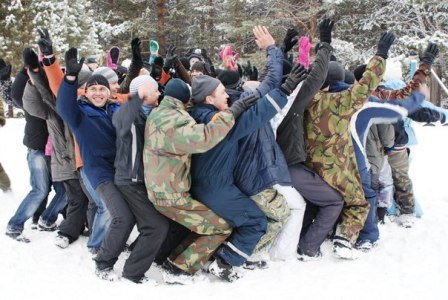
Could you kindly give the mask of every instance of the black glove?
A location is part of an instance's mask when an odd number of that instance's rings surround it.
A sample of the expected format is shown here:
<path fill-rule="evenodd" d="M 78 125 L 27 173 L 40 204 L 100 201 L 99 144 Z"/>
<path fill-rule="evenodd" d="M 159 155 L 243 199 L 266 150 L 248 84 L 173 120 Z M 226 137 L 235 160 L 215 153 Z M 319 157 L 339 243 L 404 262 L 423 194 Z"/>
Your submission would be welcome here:
<path fill-rule="evenodd" d="M 201 49 L 201 55 L 204 59 L 205 60 L 208 62 L 211 61 L 209 55 L 208 57 L 208 53 L 206 49 Z"/>
<path fill-rule="evenodd" d="M 173 45 L 169 45 L 167 50 L 163 68 L 166 70 L 164 71 L 166 71 L 176 66 L 177 56 L 175 53 L 176 47 Z"/>
<path fill-rule="evenodd" d="M 240 78 L 244 77 L 243 76 L 243 71 L 242 67 L 238 62 L 237 64 L 237 68 Z"/>
<path fill-rule="evenodd" d="M 389 32 L 384 32 L 381 36 L 378 43 L 376 55 L 386 59 L 388 58 L 388 52 L 395 39 L 395 35 L 393 33 Z"/>
<path fill-rule="evenodd" d="M 295 64 L 290 73 L 283 84 L 280 86 L 280 90 L 289 96 L 294 90 L 298 85 L 301 82 L 307 77 L 307 70 L 300 64 Z"/>
<path fill-rule="evenodd" d="M 38 32 L 40 36 L 38 43 L 39 48 L 43 55 L 51 55 L 53 54 L 52 43 L 49 33 L 47 29 L 43 29 L 43 31 L 40 29 L 38 29 Z"/>
<path fill-rule="evenodd" d="M 437 44 L 433 43 L 430 42 L 427 47 L 420 59 L 422 64 L 426 64 L 430 66 L 431 67 L 433 63 L 439 52 L 439 50 Z"/>
<path fill-rule="evenodd" d="M 335 23 L 328 18 L 326 18 L 319 24 L 320 40 L 321 42 L 325 42 L 329 44 L 331 44 L 332 40 L 332 31 L 334 24 Z"/>
<path fill-rule="evenodd" d="M 286 53 L 290 51 L 298 42 L 298 39 L 294 37 L 297 37 L 299 33 L 295 28 L 288 28 L 287 31 L 283 41 L 284 46 L 282 48 L 284 53 Z"/>
<path fill-rule="evenodd" d="M 249 80 L 252 80 L 257 81 L 258 79 L 258 70 L 254 65 L 252 74 L 249 78 Z"/>
<path fill-rule="evenodd" d="M 141 62 L 142 66 L 143 65 L 143 61 L 140 49 L 141 41 L 139 38 L 135 38 L 131 41 L 132 59 L 136 62 Z"/>
<path fill-rule="evenodd" d="M 30 48 L 25 48 L 23 52 L 23 58 L 25 66 L 27 66 L 32 70 L 38 68 L 39 68 L 39 63 L 37 54 Z"/>
<path fill-rule="evenodd" d="M 2 80 L 2 81 L 10 79 L 11 71 L 11 65 L 7 65 L 2 58 L 1 60 L 0 58 L 0 80 Z"/>
<path fill-rule="evenodd" d="M 2 116 L 0 116 L 0 127 L 3 127 L 5 125 L 5 121 L 6 122 L 4 117 Z"/>
<path fill-rule="evenodd" d="M 243 65 L 243 74 L 246 78 L 250 78 L 250 77 L 253 73 L 253 71 L 250 60 L 248 60 L 246 66 Z"/>
<path fill-rule="evenodd" d="M 70 48 L 65 54 L 66 71 L 66 75 L 71 76 L 78 76 L 79 73 L 83 65 L 84 60 L 83 56 L 79 62 L 78 63 L 77 56 L 77 49 L 75 48 Z"/>
<path fill-rule="evenodd" d="M 187 53 L 186 52 L 185 57 L 187 57 L 187 58 L 194 53 L 196 48 L 188 48 Z"/>
<path fill-rule="evenodd" d="M 253 105 L 257 102 L 258 98 L 256 95 L 251 95 L 243 99 L 236 101 L 229 109 L 229 110 L 233 115 L 236 120 L 241 114 L 242 113 Z"/>

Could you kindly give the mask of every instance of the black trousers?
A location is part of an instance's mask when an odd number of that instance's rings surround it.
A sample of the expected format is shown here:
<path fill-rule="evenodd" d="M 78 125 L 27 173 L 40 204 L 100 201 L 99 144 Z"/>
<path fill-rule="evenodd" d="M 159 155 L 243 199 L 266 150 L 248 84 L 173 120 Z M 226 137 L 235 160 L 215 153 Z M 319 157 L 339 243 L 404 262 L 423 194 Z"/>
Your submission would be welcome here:
<path fill-rule="evenodd" d="M 135 185 L 117 185 L 118 190 L 122 193 L 123 197 L 127 203 L 135 218 L 139 234 L 133 249 L 123 268 L 123 277 L 136 281 L 140 279 L 150 267 L 157 255 L 167 235 L 169 228 L 169 220 L 158 212 L 148 198 L 146 189 L 143 184 L 137 184 Z"/>

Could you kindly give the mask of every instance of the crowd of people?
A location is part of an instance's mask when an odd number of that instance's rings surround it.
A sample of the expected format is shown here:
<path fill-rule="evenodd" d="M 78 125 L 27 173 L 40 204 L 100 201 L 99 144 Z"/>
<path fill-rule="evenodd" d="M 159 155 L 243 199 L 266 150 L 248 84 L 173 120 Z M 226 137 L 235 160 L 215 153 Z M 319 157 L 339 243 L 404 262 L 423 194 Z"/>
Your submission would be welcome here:
<path fill-rule="evenodd" d="M 102 279 L 114 282 L 120 278 L 141 284 L 149 280 L 145 275 L 153 263 L 158 265 L 166 282 L 183 284 L 194 281 L 197 272 L 207 272 L 230 283 L 242 277 L 241 269 L 267 269 L 269 260 L 282 261 L 297 259 L 305 262 L 322 258 L 320 248 L 325 239 L 332 239 L 334 256 L 343 259 L 356 259 L 360 251 L 368 252 L 379 243 L 379 225 L 388 213 L 395 213 L 394 223 L 410 229 L 421 214 L 416 203 L 409 174 L 408 125 L 410 119 L 420 122 L 446 122 L 446 112 L 428 102 L 430 69 L 439 52 L 437 45 L 431 42 L 422 54 L 419 67 L 408 84 L 398 80 L 383 80 L 389 50 L 395 39 L 394 33 L 386 32 L 379 37 L 376 53 L 367 64 L 348 71 L 336 58 L 332 46 L 333 21 L 325 18 L 318 26 L 319 43 L 313 48 L 306 36 L 298 38 L 297 30 L 289 28 L 279 47 L 265 26 L 255 26 L 253 32 L 256 44 L 267 54 L 264 68 L 238 64 L 238 55 L 229 45 L 222 48 L 219 54 L 221 65 L 216 67 L 205 49 L 191 48 L 183 57 L 170 45 L 164 58 L 154 50 L 147 63 L 142 56 L 140 38 L 131 40 L 131 61 L 128 68 L 120 64 L 121 50 L 115 46 L 107 51 L 106 66 L 99 66 L 97 57 L 79 58 L 77 48 L 71 48 L 65 53 L 64 66 L 60 67 L 48 29 L 39 29 L 38 49 L 23 49 L 23 68 L 11 80 L 11 66 L 0 59 L 1 94 L 6 103 L 10 101 L 24 110 L 26 123 L 23 142 L 26 146 L 31 188 L 6 226 L 6 235 L 19 242 L 31 242 L 23 233 L 25 222 L 32 218 L 32 228 L 57 233 L 54 244 L 64 250 L 88 231 L 87 247 L 95 264 L 95 274 Z M 130 251 L 120 277 L 113 269 L 122 251 Z M 0 187 L 6 194 L 11 187 L 9 178 L 0 164 Z M 131 244 L 127 244 L 135 225 L 139 235 Z M 0 101 L 0 126 L 4 126 L 3 105 Z M 297 44 L 298 52 L 295 61 L 289 53 Z M 48 202 L 52 187 L 55 196 Z"/>

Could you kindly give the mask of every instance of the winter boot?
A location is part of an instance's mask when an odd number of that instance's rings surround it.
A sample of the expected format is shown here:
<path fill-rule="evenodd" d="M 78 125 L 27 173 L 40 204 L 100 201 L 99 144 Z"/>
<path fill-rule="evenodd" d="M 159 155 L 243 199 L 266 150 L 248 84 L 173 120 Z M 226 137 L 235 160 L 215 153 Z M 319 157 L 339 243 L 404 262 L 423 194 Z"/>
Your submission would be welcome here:
<path fill-rule="evenodd" d="M 56 246 L 60 247 L 60 248 L 64 249 L 68 247 L 70 243 L 68 237 L 60 235 L 57 235 L 54 242 Z"/>
<path fill-rule="evenodd" d="M 297 259 L 304 262 L 313 261 L 317 261 L 322 259 L 322 254 L 319 248 L 316 253 L 307 252 L 303 251 L 299 248 L 298 247 L 297 254 Z"/>
<path fill-rule="evenodd" d="M 216 276 L 229 282 L 232 282 L 242 277 L 242 274 L 237 273 L 235 269 L 230 265 L 224 262 L 219 258 L 215 258 L 215 260 L 210 264 L 208 269 L 210 273 Z"/>
<path fill-rule="evenodd" d="M 406 228 L 411 228 L 413 227 L 416 220 L 416 218 L 414 214 L 402 214 L 398 216 L 397 216 L 394 221 L 396 223 L 400 226 Z"/>
<path fill-rule="evenodd" d="M 104 280 L 113 282 L 114 281 L 118 281 L 118 277 L 114 270 L 113 271 L 113 267 L 107 267 L 103 269 L 99 269 L 97 266 L 95 270 L 95 275 L 100 278 Z"/>
<path fill-rule="evenodd" d="M 345 238 L 339 236 L 335 236 L 333 239 L 333 252 L 335 256 L 342 259 L 353 260 L 358 258 L 358 254 L 355 249 L 353 249 L 351 242 Z"/>
<path fill-rule="evenodd" d="M 162 270 L 162 276 L 164 281 L 169 284 L 182 284 L 180 285 L 192 284 L 194 281 L 194 275 L 188 273 L 174 265 L 168 258 L 161 266 Z"/>

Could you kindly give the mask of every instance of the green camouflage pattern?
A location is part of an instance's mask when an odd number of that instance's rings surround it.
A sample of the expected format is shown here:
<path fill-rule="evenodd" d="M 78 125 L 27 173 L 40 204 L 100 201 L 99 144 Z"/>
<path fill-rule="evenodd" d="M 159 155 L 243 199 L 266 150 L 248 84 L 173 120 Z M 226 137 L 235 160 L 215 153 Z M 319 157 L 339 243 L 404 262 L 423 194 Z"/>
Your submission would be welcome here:
<path fill-rule="evenodd" d="M 385 60 L 379 56 L 375 56 L 369 61 L 362 79 L 347 90 L 337 93 L 318 92 L 306 108 L 305 115 L 307 158 L 306 164 L 323 178 L 331 187 L 340 192 L 344 199 L 344 206 L 341 216 L 341 222 L 338 226 L 337 231 L 341 236 L 355 243 L 359 232 L 363 227 L 370 207 L 365 199 L 357 166 L 350 131 L 350 118 L 356 111 L 360 109 L 370 95 L 376 88 L 380 82 L 385 69 Z"/>
<path fill-rule="evenodd" d="M 394 198 L 401 214 L 412 214 L 414 211 L 415 201 L 413 191 L 413 187 L 412 182 L 409 176 L 409 168 L 408 153 L 406 148 L 398 151 L 393 151 L 389 154 L 388 159 L 392 171 L 392 175 L 394 186 Z"/>
<path fill-rule="evenodd" d="M 168 218 L 188 228 L 191 232 L 173 251 L 170 255 L 170 259 L 174 265 L 187 272 L 193 274 L 202 268 L 214 252 L 230 235 L 232 230 L 229 224 L 203 204 L 190 197 L 186 199 L 186 203 L 174 206 L 154 206 L 157 210 Z"/>
<path fill-rule="evenodd" d="M 253 255 L 257 255 L 261 252 L 264 252 L 268 250 L 279 233 L 290 214 L 290 210 L 288 206 L 287 202 L 283 195 L 273 188 L 268 188 L 257 194 L 250 197 L 258 206 L 264 213 L 267 218 L 267 228 L 266 233 L 262 236 L 260 240 L 257 244 L 253 252 Z"/>
<path fill-rule="evenodd" d="M 188 198 L 191 184 L 190 170 L 191 164 L 191 155 L 195 153 L 202 153 L 212 148 L 224 138 L 234 125 L 235 120 L 232 114 L 227 111 L 217 113 L 212 121 L 207 124 L 197 124 L 193 118 L 187 112 L 184 104 L 179 100 L 166 96 L 157 108 L 153 110 L 147 119 L 145 130 L 145 141 L 143 153 L 143 158 L 145 174 L 145 182 L 150 200 L 155 204 L 165 206 L 185 204 Z"/>

